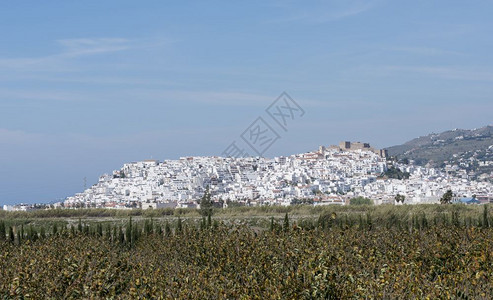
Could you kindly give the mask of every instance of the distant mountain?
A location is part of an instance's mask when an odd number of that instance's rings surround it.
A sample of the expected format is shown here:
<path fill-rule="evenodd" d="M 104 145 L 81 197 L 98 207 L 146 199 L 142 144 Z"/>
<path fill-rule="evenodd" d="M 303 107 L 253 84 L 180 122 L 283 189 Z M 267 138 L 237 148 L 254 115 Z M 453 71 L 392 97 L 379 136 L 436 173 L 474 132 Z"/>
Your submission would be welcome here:
<path fill-rule="evenodd" d="M 414 139 L 403 144 L 387 148 L 388 152 L 390 156 L 396 156 L 400 159 L 410 159 L 414 160 L 416 164 L 421 165 L 429 164 L 434 167 L 456 166 L 467 171 L 476 171 L 482 174 L 493 171 L 493 126 L 486 126 L 481 128 L 472 130 L 456 129 L 436 134 L 434 133 Z"/>

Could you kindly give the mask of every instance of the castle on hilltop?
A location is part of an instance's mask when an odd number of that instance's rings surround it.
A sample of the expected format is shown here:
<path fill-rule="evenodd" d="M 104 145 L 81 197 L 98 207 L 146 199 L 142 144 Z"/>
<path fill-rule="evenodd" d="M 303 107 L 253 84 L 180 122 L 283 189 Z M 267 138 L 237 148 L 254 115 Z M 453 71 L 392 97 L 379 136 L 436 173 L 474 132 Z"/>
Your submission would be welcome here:
<path fill-rule="evenodd" d="M 388 151 L 385 149 L 376 149 L 372 147 L 371 147 L 369 143 L 355 142 L 345 141 L 341 141 L 338 146 L 336 145 L 331 146 L 328 148 L 337 149 L 338 149 L 342 151 L 355 151 L 359 150 L 364 151 L 370 151 L 378 155 L 383 158 L 389 157 L 388 156 Z M 325 146 L 320 146 L 319 151 L 321 153 L 326 150 Z"/>
<path fill-rule="evenodd" d="M 369 143 L 353 142 L 348 141 L 344 141 L 339 143 L 339 148 L 342 150 L 349 151 L 360 150 L 364 150 L 373 152 L 378 155 L 385 158 L 388 156 L 388 151 L 385 149 L 376 149 L 372 147 L 371 147 Z"/>

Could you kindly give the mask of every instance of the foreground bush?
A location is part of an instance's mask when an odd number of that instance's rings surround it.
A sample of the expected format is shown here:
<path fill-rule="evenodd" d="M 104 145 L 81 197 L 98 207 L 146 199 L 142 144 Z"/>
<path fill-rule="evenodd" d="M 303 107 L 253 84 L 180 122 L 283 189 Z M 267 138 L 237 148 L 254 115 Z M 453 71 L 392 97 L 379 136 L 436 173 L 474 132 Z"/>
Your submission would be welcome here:
<path fill-rule="evenodd" d="M 19 245 L 6 241 L 0 241 L 0 298 L 108 298 L 235 299 L 268 299 L 427 298 L 485 298 L 493 294 L 493 229 L 461 226 L 448 226 L 424 227 L 418 230 L 400 230 L 396 228 L 376 227 L 318 226 L 306 231 L 296 226 L 282 227 L 273 226 L 272 230 L 256 232 L 247 227 L 205 224 L 201 229 L 190 226 L 180 226 L 180 230 L 149 231 L 140 237 L 132 247 L 103 235 L 66 232 L 33 241 L 27 240 Z"/>

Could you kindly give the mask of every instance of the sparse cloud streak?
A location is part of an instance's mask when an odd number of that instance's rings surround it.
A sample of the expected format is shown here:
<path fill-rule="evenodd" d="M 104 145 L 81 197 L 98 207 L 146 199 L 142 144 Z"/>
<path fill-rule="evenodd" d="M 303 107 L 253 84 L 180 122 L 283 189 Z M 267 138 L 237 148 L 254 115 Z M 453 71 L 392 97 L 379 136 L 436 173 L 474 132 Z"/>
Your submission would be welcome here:
<path fill-rule="evenodd" d="M 465 53 L 457 51 L 453 51 L 436 48 L 430 47 L 390 47 L 384 50 L 399 52 L 402 52 L 410 54 L 422 55 L 429 56 L 450 55 L 461 56 L 465 55 Z"/>
<path fill-rule="evenodd" d="M 449 66 L 445 67 L 435 66 L 400 66 L 396 65 L 392 66 L 387 66 L 383 68 L 394 73 L 413 73 L 426 75 L 439 78 L 446 79 L 469 81 L 484 81 L 488 82 L 493 81 L 493 72 L 487 70 L 483 70 L 473 69 L 465 67 L 455 67 Z"/>
<path fill-rule="evenodd" d="M 329 22 L 336 21 L 361 14 L 371 9 L 376 5 L 376 1 L 356 1 L 351 0 L 347 1 L 328 1 L 319 3 L 305 7 L 301 10 L 296 6 L 289 2 L 285 5 L 279 6 L 286 11 L 283 17 L 273 19 L 269 21 L 273 23 L 294 22 L 324 23 Z"/>
<path fill-rule="evenodd" d="M 82 39 L 70 39 L 58 40 L 58 43 L 63 46 L 64 50 L 60 55 L 65 56 L 72 57 L 84 55 L 89 55 L 112 52 L 116 52 L 126 50 L 131 47 L 131 42 L 129 39 L 119 38 L 86 38 Z"/>
<path fill-rule="evenodd" d="M 147 39 L 108 38 L 79 38 L 75 39 L 63 39 L 55 41 L 59 46 L 58 52 L 53 54 L 37 57 L 28 57 L 0 58 L 0 68 L 7 68 L 16 71 L 35 71 L 62 72 L 77 69 L 70 62 L 75 59 L 81 57 L 110 54 L 129 50 L 163 45 L 166 41 L 162 39 L 151 40 Z"/>

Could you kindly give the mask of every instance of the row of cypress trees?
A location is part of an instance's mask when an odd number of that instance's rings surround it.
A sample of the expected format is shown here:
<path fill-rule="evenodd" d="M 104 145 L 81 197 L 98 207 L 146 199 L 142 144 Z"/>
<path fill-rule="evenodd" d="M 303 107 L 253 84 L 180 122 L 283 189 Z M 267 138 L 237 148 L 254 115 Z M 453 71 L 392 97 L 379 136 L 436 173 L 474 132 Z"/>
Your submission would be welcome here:
<path fill-rule="evenodd" d="M 323 230 L 338 227 L 341 229 L 355 227 L 365 230 L 370 230 L 375 226 L 384 226 L 388 229 L 395 228 L 401 230 L 407 230 L 409 231 L 425 229 L 434 226 L 440 226 L 471 227 L 486 228 L 493 227 L 493 220 L 488 211 L 488 207 L 484 205 L 481 215 L 473 216 L 461 216 L 459 210 L 457 210 L 447 213 L 434 214 L 433 216 L 427 216 L 425 212 L 416 213 L 405 217 L 392 212 L 375 220 L 370 213 L 354 215 L 345 214 L 339 217 L 334 211 L 330 214 L 324 214 L 319 217 L 316 225 L 312 224 L 310 220 L 300 221 L 300 227 L 307 229 L 312 229 L 319 228 Z"/>
<path fill-rule="evenodd" d="M 144 220 L 143 224 L 135 223 L 131 216 L 126 224 L 118 225 L 109 223 L 105 224 L 101 222 L 91 223 L 85 223 L 79 218 L 78 222 L 75 226 L 71 224 L 68 226 L 55 223 L 51 226 L 51 230 L 47 232 L 45 226 L 37 227 L 30 224 L 26 227 L 22 224 L 17 226 L 13 225 L 8 226 L 4 220 L 0 220 L 0 241 L 9 241 L 13 243 L 20 244 L 26 241 L 34 241 L 60 235 L 65 236 L 74 236 L 79 235 L 92 236 L 104 238 L 130 247 L 134 246 L 141 236 L 146 236 L 154 234 L 165 236 L 170 236 L 176 234 L 180 234 L 184 229 L 184 224 L 179 216 L 173 230 L 168 220 L 163 227 L 155 223 L 153 218 Z M 211 227 L 211 218 L 209 216 L 206 224 L 204 219 L 201 225 L 201 228 Z"/>
<path fill-rule="evenodd" d="M 167 220 L 164 229 L 152 219 L 146 219 L 142 225 L 133 221 L 131 216 L 125 225 L 115 225 L 108 222 L 105 226 L 102 222 L 90 223 L 83 223 L 80 217 L 76 226 L 60 226 L 55 222 L 48 233 L 44 226 L 37 228 L 30 223 L 25 229 L 23 224 L 19 226 L 7 226 L 4 220 L 0 220 L 0 240 L 20 244 L 24 241 L 34 241 L 51 236 L 64 235 L 81 235 L 101 237 L 130 247 L 134 246 L 141 236 L 147 236 L 153 234 L 168 236 L 179 234 L 184 230 L 181 218 L 179 216 L 173 231 L 170 224 Z M 324 230 L 334 227 L 347 228 L 356 226 L 361 229 L 370 230 L 377 224 L 391 228 L 397 228 L 411 231 L 417 229 L 419 230 L 439 225 L 489 228 L 493 226 L 493 220 L 489 215 L 487 206 L 484 206 L 482 214 L 476 218 L 460 216 L 457 210 L 448 215 L 444 214 L 436 215 L 430 220 L 425 213 L 413 214 L 409 220 L 401 221 L 398 216 L 391 214 L 383 220 L 374 221 L 368 212 L 364 217 L 360 213 L 357 220 L 350 218 L 346 214 L 341 218 L 334 213 L 320 216 L 316 223 L 310 220 L 302 220 L 298 223 L 300 228 L 309 230 L 317 228 Z M 269 230 L 277 232 L 287 232 L 291 230 L 290 220 L 286 212 L 282 225 L 275 222 L 272 216 Z M 200 223 L 200 230 L 215 229 L 220 225 L 216 220 L 212 221 L 211 214 L 205 214 Z M 299 228 L 295 222 L 292 228 Z"/>

